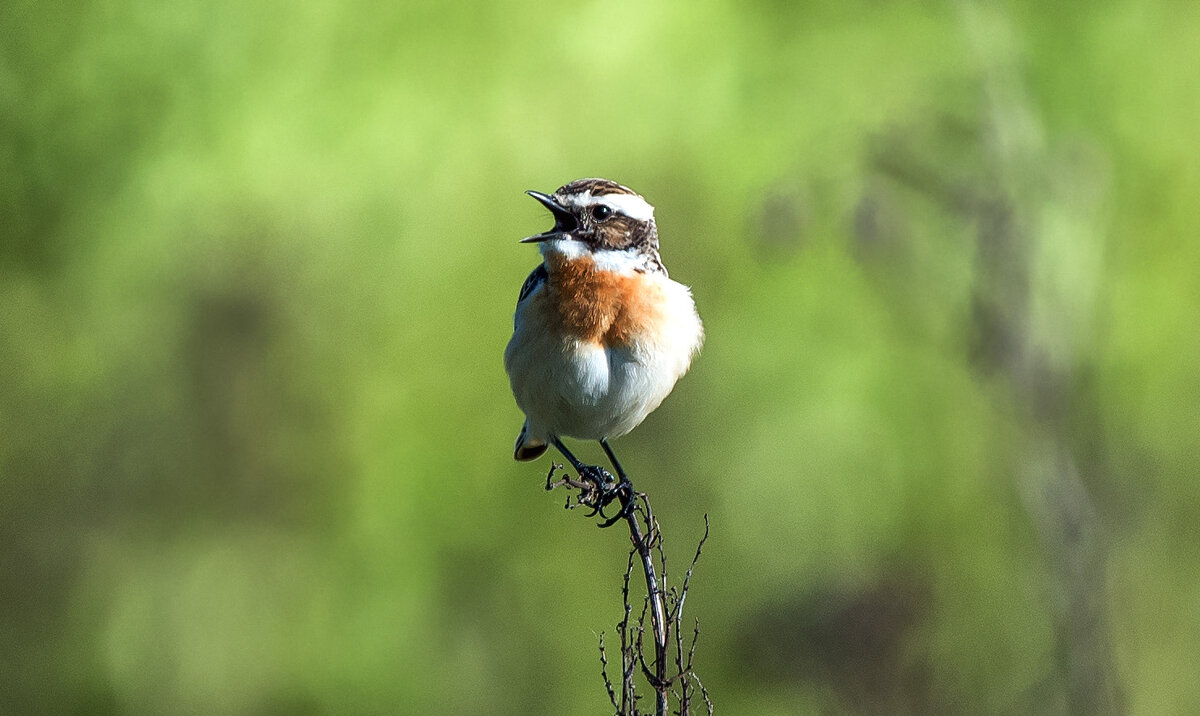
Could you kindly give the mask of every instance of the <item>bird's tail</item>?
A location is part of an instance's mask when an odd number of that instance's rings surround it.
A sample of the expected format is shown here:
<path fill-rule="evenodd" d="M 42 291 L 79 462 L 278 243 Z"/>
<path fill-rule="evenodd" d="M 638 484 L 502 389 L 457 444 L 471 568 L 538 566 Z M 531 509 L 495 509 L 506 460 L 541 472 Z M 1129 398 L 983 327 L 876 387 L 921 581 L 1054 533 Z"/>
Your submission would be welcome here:
<path fill-rule="evenodd" d="M 515 444 L 514 459 L 518 461 L 530 461 L 536 459 L 546 452 L 548 446 L 546 442 L 533 437 L 529 433 L 529 426 L 527 421 L 523 426 Z"/>

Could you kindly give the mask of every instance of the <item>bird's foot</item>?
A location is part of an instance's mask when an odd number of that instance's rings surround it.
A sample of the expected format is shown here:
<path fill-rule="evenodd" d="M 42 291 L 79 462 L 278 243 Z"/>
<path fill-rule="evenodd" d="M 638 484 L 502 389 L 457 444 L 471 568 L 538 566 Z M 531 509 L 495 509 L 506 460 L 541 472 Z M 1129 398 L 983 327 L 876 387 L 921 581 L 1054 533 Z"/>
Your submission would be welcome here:
<path fill-rule="evenodd" d="M 588 516 L 598 515 L 605 519 L 598 526 L 602 528 L 610 527 L 631 514 L 634 508 L 634 496 L 632 484 L 628 479 L 618 479 L 602 467 L 585 465 L 580 471 L 580 479 L 591 488 L 590 493 L 582 501 L 593 510 Z M 610 517 L 603 511 L 614 501 L 620 502 L 620 508 L 617 513 Z"/>
<path fill-rule="evenodd" d="M 595 465 L 577 465 L 581 489 L 580 502 L 594 510 L 588 516 L 602 514 L 602 509 L 613 500 L 612 495 L 614 487 L 618 484 L 616 478 L 603 468 Z"/>
<path fill-rule="evenodd" d="M 599 516 L 605 520 L 597 525 L 603 528 L 609 527 L 632 514 L 635 508 L 635 495 L 632 484 L 627 478 L 618 479 L 601 466 L 577 464 L 579 479 L 574 479 L 567 473 L 558 481 L 553 480 L 554 473 L 564 467 L 559 464 L 553 464 L 547 475 L 545 489 L 549 491 L 562 486 L 579 490 L 579 496 L 573 505 L 569 496 L 566 505 L 568 509 L 578 506 L 592 508 L 587 517 Z M 604 510 L 615 501 L 620 503 L 620 510 L 610 517 Z"/>
<path fill-rule="evenodd" d="M 612 499 L 620 499 L 620 508 L 617 513 L 597 525 L 602 528 L 610 527 L 623 519 L 628 518 L 634 514 L 635 507 L 634 496 L 631 483 L 627 479 L 616 486 L 605 504 L 611 503 Z M 600 516 L 605 516 L 601 509 Z"/>

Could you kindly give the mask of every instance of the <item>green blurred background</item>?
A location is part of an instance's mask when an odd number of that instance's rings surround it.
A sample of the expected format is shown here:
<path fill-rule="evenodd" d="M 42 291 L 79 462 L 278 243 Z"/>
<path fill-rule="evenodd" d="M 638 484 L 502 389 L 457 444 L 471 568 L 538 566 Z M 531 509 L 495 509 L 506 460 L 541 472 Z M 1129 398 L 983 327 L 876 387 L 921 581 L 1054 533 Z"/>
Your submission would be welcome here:
<path fill-rule="evenodd" d="M 599 529 L 541 489 L 547 463 L 515 465 L 510 452 L 520 421 L 501 362 L 518 287 L 538 258 L 516 240 L 548 226 L 544 210 L 520 192 L 602 175 L 632 186 L 656 205 L 666 265 L 693 289 L 709 334 L 704 353 L 662 408 L 615 447 L 657 509 L 679 575 L 710 514 L 713 532 L 686 604 L 703 625 L 696 666 L 722 713 L 1185 713 L 1200 705 L 1200 496 L 1197 404 L 1200 400 L 1200 162 L 1200 5 L 1193 2 L 944 3 L 612 2 L 573 3 L 4 1 L 0 11 L 0 705 L 2 713 L 211 713 L 590 714 L 606 712 L 595 639 L 618 621 L 627 537 Z"/>

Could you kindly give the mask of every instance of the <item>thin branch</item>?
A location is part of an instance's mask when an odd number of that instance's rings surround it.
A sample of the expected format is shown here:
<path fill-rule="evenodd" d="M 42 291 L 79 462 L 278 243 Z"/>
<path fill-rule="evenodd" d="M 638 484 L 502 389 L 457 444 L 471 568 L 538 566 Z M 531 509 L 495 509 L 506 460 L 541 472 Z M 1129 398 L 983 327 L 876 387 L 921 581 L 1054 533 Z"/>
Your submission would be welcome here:
<path fill-rule="evenodd" d="M 608 662 L 604 640 L 604 632 L 601 632 L 599 638 L 599 648 L 602 667 L 601 673 L 609 699 L 614 708 L 620 713 L 620 707 L 611 681 L 607 672 Z"/>
<path fill-rule="evenodd" d="M 714 713 L 714 705 L 707 690 L 697 675 L 692 672 L 691 677 L 699 688 L 702 696 L 707 708 L 707 714 L 710 716 Z"/>
<path fill-rule="evenodd" d="M 686 597 L 694 570 L 702 554 L 702 550 L 710 535 L 710 524 L 708 514 L 704 513 L 704 519 L 705 527 L 703 535 L 698 544 L 697 548 L 690 565 L 685 575 L 679 599 L 671 616 L 673 620 L 678 620 L 682 615 L 683 604 Z"/>
<path fill-rule="evenodd" d="M 554 463 L 547 475 L 545 487 L 549 491 L 563 486 L 568 492 L 565 508 L 587 507 L 593 511 L 588 516 L 603 515 L 603 508 L 615 499 L 620 501 L 620 512 L 601 526 L 607 526 L 623 520 L 628 527 L 631 547 L 621 590 L 624 614 L 617 627 L 621 645 L 622 682 L 619 699 L 608 675 L 608 656 L 603 633 L 600 638 L 602 677 L 609 700 L 620 716 L 639 716 L 638 695 L 634 676 L 639 669 L 654 692 L 655 716 L 666 716 L 671 696 L 679 705 L 678 714 L 689 716 L 694 689 L 699 687 L 711 714 L 712 703 L 693 670 L 698 628 L 698 620 L 686 656 L 680 627 L 683 606 L 694 570 L 709 534 L 709 521 L 706 513 L 704 532 L 680 588 L 668 587 L 668 561 L 664 550 L 661 530 L 647 497 L 627 482 L 618 483 L 602 468 L 594 468 L 599 479 L 581 476 L 578 480 L 566 473 L 556 482 L 553 474 L 563 466 Z M 638 619 L 633 624 L 630 585 L 635 564 L 640 562 L 647 592 Z M 648 658 L 644 639 L 648 630 L 654 642 L 653 656 Z M 672 660 L 679 671 L 668 678 L 667 670 Z M 592 466 L 582 466 L 581 470 L 590 470 Z M 674 654 L 671 659 L 672 633 Z"/>
<path fill-rule="evenodd" d="M 624 612 L 622 621 L 618 625 L 620 633 L 622 661 L 622 694 L 618 714 L 629 714 L 628 708 L 634 697 L 634 683 L 633 679 L 634 665 L 630 651 L 632 647 L 628 638 L 629 622 L 632 609 L 629 600 L 629 586 L 634 564 L 633 554 L 631 550 L 628 559 L 627 568 L 623 577 L 622 595 Z"/>

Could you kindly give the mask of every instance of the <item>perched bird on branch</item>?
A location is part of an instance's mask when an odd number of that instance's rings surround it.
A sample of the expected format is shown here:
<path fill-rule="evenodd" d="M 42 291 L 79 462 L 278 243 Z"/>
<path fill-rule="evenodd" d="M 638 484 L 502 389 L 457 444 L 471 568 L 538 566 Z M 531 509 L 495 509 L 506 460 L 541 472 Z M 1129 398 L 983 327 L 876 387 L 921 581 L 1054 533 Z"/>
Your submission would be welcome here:
<path fill-rule="evenodd" d="M 630 432 L 658 407 L 689 367 L 703 340 L 703 328 L 688 287 L 670 279 L 659 255 L 659 239 L 652 205 L 631 189 L 603 178 L 575 180 L 551 194 L 527 191 L 551 212 L 556 224 L 549 230 L 522 240 L 539 245 L 543 262 L 531 272 L 520 291 L 514 318 L 514 332 L 505 352 L 505 365 L 516 401 L 527 418 L 515 443 L 515 460 L 534 460 L 553 445 L 582 473 L 587 469 L 563 446 L 562 437 L 599 441 L 624 484 L 629 484 L 607 441 Z"/>

